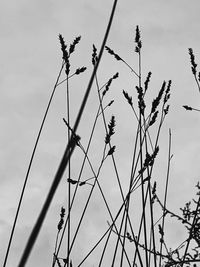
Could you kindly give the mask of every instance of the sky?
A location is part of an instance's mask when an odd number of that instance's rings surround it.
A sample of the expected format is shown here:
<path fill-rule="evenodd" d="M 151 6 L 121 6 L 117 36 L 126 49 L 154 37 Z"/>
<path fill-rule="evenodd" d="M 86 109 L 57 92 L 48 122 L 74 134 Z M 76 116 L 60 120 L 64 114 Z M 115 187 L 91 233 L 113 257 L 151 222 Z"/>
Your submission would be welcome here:
<path fill-rule="evenodd" d="M 71 117 L 74 122 L 92 70 L 91 57 L 93 43 L 99 50 L 112 6 L 111 0 L 54 1 L 42 0 L 28 1 L 21 0 L 17 1 L 0 1 L 0 30 L 1 34 L 0 65 L 0 120 L 1 126 L 0 141 L 0 264 L 3 263 L 4 256 L 24 179 L 41 121 L 62 62 L 62 57 L 58 36 L 62 34 L 67 44 L 71 43 L 75 37 L 81 35 L 81 40 L 72 58 L 74 68 L 86 66 L 88 71 L 71 80 Z M 158 160 L 156 176 L 161 192 L 166 174 L 168 143 L 168 129 L 172 130 L 172 147 L 173 159 L 171 164 L 168 206 L 176 211 L 196 193 L 194 187 L 199 179 L 200 163 L 200 132 L 199 128 L 200 116 L 199 112 L 186 112 L 181 105 L 188 105 L 199 109 L 199 92 L 191 72 L 188 52 L 188 48 L 192 47 L 196 56 L 196 61 L 200 63 L 200 50 L 199 1 L 173 0 L 129 0 L 119 1 L 107 44 L 137 70 L 137 56 L 134 51 L 135 26 L 139 24 L 142 41 L 142 71 L 144 79 L 149 71 L 153 71 L 149 90 L 148 99 L 154 99 L 164 80 L 172 79 L 172 90 L 170 102 L 170 111 L 163 126 L 160 142 L 160 160 Z M 41 208 L 65 148 L 67 137 L 67 131 L 62 119 L 66 113 L 66 87 L 60 86 L 57 90 L 50 109 L 34 160 L 7 265 L 9 267 L 17 266 L 28 237 Z M 102 84 L 118 71 L 120 76 L 113 84 L 106 101 L 116 100 L 106 114 L 108 122 L 113 113 L 116 117 L 116 132 L 113 140 L 116 144 L 116 158 L 118 162 L 120 175 L 124 177 L 129 174 L 131 159 L 131 145 L 136 123 L 122 94 L 122 90 L 127 90 L 136 100 L 135 87 L 137 80 L 123 64 L 104 52 L 98 75 L 100 84 Z M 49 266 L 51 262 L 61 205 L 66 205 L 67 193 L 66 179 L 61 183 L 27 266 Z M 80 236 L 86 244 L 91 237 L 98 236 L 100 229 L 107 228 L 105 212 L 97 192 L 88 212 L 93 219 L 86 221 Z M 97 94 L 94 89 L 91 93 L 78 132 L 86 145 L 98 103 Z M 112 179 L 112 172 L 103 170 L 101 175 L 107 178 L 102 181 L 106 192 L 111 198 L 111 205 L 114 210 L 120 194 Z M 100 122 L 95 137 L 91 156 L 98 160 L 105 134 Z M 169 222 L 169 241 L 176 246 L 176 238 L 182 238 L 183 233 L 174 222 Z M 73 175 L 76 176 L 81 153 L 74 154 L 76 162 L 73 166 Z M 82 200 L 75 205 L 74 219 L 75 221 L 82 207 Z M 81 241 L 76 248 L 81 256 L 88 246 L 81 247 Z M 95 258 L 91 258 L 87 266 L 93 266 Z M 86 192 L 84 188 L 79 198 L 85 198 Z M 178 237 L 173 236 L 173 226 Z"/>

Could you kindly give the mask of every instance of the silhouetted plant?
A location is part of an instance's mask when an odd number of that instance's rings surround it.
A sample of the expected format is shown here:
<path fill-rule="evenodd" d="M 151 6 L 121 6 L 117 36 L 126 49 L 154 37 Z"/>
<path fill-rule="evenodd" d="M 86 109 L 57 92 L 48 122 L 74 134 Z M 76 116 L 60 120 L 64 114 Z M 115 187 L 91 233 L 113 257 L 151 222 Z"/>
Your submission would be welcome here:
<path fill-rule="evenodd" d="M 149 102 L 146 96 L 150 86 L 152 74 L 151 70 L 143 80 L 141 60 L 143 48 L 139 26 L 136 26 L 135 37 L 134 41 L 136 54 L 138 59 L 138 72 L 121 56 L 109 47 L 105 45 L 105 49 L 118 63 L 122 63 L 137 79 L 137 84 L 134 84 L 135 92 L 130 93 L 122 89 L 122 94 L 135 118 L 137 131 L 132 137 L 134 141 L 131 166 L 128 182 L 128 188 L 124 189 L 122 185 L 124 177 L 120 176 L 119 169 L 115 156 L 118 151 L 113 143 L 116 125 L 116 118 L 113 114 L 108 122 L 107 117 L 107 110 L 113 105 L 114 99 L 107 101 L 107 93 L 120 76 L 118 71 L 113 75 L 101 87 L 97 72 L 93 72 L 97 92 L 98 104 L 86 146 L 72 126 L 70 108 L 74 101 L 71 97 L 69 79 L 86 71 L 86 67 L 77 67 L 72 72 L 71 56 L 75 51 L 81 39 L 80 35 L 68 46 L 60 33 L 59 38 L 62 55 L 62 65 L 49 102 L 33 152 L 33 156 L 56 88 L 61 85 L 66 85 L 66 118 L 62 118 L 67 130 L 68 144 L 73 143 L 68 149 L 71 153 L 76 145 L 83 157 L 77 177 L 73 177 L 73 159 L 69 155 L 66 183 L 68 187 L 66 203 L 61 207 L 53 255 L 52 266 L 65 267 L 82 266 L 99 246 L 99 257 L 94 264 L 100 266 L 144 266 L 148 267 L 191 266 L 195 267 L 200 260 L 200 183 L 196 185 L 198 198 L 187 202 L 181 210 L 182 215 L 176 214 L 167 208 L 167 202 L 170 166 L 173 155 L 171 153 L 171 130 L 169 130 L 169 137 L 166 180 L 164 187 L 164 199 L 160 199 L 154 174 L 155 164 L 160 151 L 159 140 L 162 127 L 169 110 L 169 101 L 171 94 L 171 81 L 163 81 L 156 97 Z M 85 246 L 79 239 L 79 233 L 84 221 L 87 217 L 89 204 L 94 200 L 94 190 L 98 190 L 108 213 L 109 218 L 105 222 L 106 229 L 91 247 L 89 251 L 80 259 L 72 254 L 75 244 Z M 102 185 L 100 177 L 107 161 L 113 166 L 116 183 L 119 189 L 119 198 L 121 202 L 117 211 L 113 211 Z M 178 247 L 172 249 L 166 242 L 166 216 L 178 220 L 185 228 L 188 236 L 186 240 L 182 241 Z M 101 141 L 97 164 L 93 163 L 93 156 L 90 152 L 100 118 L 102 118 L 102 129 L 105 137 Z M 189 52 L 192 73 L 200 91 L 200 73 L 198 73 L 193 51 L 190 47 Z M 99 61 L 98 49 L 93 44 L 92 49 L 92 64 L 95 71 Z M 81 200 L 84 204 L 75 225 L 73 219 L 73 213 L 76 205 Z M 78 193 L 86 188 L 87 196 L 85 202 L 79 198 Z M 134 197 L 138 196 L 136 192 L 140 192 L 139 196 L 140 206 L 133 201 Z M 187 111 L 198 110 L 187 105 L 182 105 Z M 20 207 L 28 175 L 27 175 L 18 208 Z M 84 172 L 89 167 L 90 176 L 84 176 Z M 64 80 L 59 77 L 64 70 L 65 76 Z M 139 220 L 135 226 L 135 213 Z M 109 259 L 106 259 L 106 251 L 109 251 Z M 5 267 L 9 249 L 9 244 L 4 266 Z M 17 221 L 15 220 L 13 230 Z M 29 172 L 32 160 L 27 173 Z M 66 237 L 67 243 L 63 239 Z M 150 132 L 153 127 L 154 131 Z"/>

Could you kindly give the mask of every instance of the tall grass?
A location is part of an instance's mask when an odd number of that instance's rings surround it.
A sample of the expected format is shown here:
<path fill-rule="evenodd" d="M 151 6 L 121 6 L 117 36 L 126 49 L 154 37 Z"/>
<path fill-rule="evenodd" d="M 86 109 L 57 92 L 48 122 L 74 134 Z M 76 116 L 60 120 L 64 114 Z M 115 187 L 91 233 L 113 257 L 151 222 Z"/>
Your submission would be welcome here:
<path fill-rule="evenodd" d="M 155 97 L 150 100 L 151 71 L 147 75 L 143 75 L 142 54 L 143 45 L 139 26 L 136 26 L 134 44 L 137 64 L 133 66 L 106 44 L 117 1 L 115 1 L 106 33 L 99 54 L 94 44 L 91 53 L 93 71 L 75 123 L 72 122 L 71 106 L 75 103 L 70 94 L 71 90 L 70 79 L 86 71 L 86 67 L 80 67 L 72 71 L 71 57 L 82 38 L 78 36 L 68 47 L 62 35 L 58 35 L 62 54 L 62 64 L 42 122 L 28 168 L 13 225 L 3 266 L 6 267 L 15 228 L 34 155 L 51 102 L 58 86 L 66 86 L 66 113 L 63 121 L 67 130 L 66 136 L 68 144 L 46 200 L 28 241 L 18 267 L 25 266 L 31 251 L 36 240 L 56 190 L 64 173 L 68 176 L 66 182 L 68 187 L 66 202 L 60 208 L 54 247 L 51 266 L 65 267 L 84 266 L 133 266 L 149 267 L 190 266 L 195 267 L 200 260 L 200 254 L 199 250 L 200 244 L 200 183 L 197 184 L 197 199 L 187 202 L 181 210 L 182 214 L 176 214 L 167 208 L 168 188 L 170 180 L 170 168 L 172 157 L 172 132 L 169 128 L 168 139 L 168 153 L 166 157 L 167 171 L 161 175 L 166 177 L 164 185 L 164 195 L 159 196 L 154 175 L 155 169 L 160 167 L 156 164 L 161 149 L 159 142 L 162 131 L 162 127 L 169 111 L 169 102 L 171 94 L 171 80 L 162 82 Z M 108 92 L 120 76 L 119 71 L 111 75 L 106 82 L 102 83 L 98 76 L 98 67 L 104 49 L 116 64 L 122 63 L 125 69 L 131 73 L 138 81 L 133 86 L 131 93 L 124 90 L 121 93 L 127 106 L 136 123 L 136 132 L 132 136 L 132 157 L 128 178 L 127 187 L 123 187 L 124 177 L 120 173 L 119 163 L 116 156 L 118 149 L 115 143 L 115 132 L 124 130 L 117 128 L 117 120 L 115 115 L 108 116 L 108 109 L 112 110 L 114 99 L 108 99 Z M 90 206 L 95 202 L 97 191 L 106 210 L 106 218 L 99 230 L 100 234 L 94 237 L 91 243 L 84 244 L 81 233 L 82 229 L 91 218 Z M 98 103 L 93 121 L 90 126 L 90 132 L 85 145 L 77 132 L 79 123 L 93 82 L 96 89 Z M 171 249 L 166 240 L 167 233 L 166 231 L 167 217 L 177 220 L 185 227 L 188 235 L 187 239 L 181 241 L 178 247 Z M 105 170 L 108 165 L 112 165 L 115 185 L 118 189 L 118 199 L 116 208 L 104 185 Z M 95 157 L 99 159 L 94 164 L 94 151 L 95 136 L 100 122 L 104 135 L 99 146 L 100 150 Z M 197 71 L 197 66 L 193 51 L 190 47 L 189 52 L 192 72 L 199 90 L 200 75 Z M 83 155 L 77 177 L 73 176 L 73 169 L 77 159 L 70 156 L 76 147 Z M 184 104 L 185 109 L 191 111 L 200 111 Z M 61 72 L 65 72 L 65 78 L 60 80 Z M 78 217 L 75 209 L 80 205 Z M 80 193 L 84 187 L 84 199 Z M 91 173 L 89 177 L 85 177 L 85 173 Z"/>
<path fill-rule="evenodd" d="M 198 247 L 190 244 L 193 239 L 199 246 L 199 219 L 198 215 L 199 207 L 199 200 L 192 200 L 197 209 L 191 209 L 191 202 L 186 203 L 185 207 L 181 209 L 182 215 L 175 214 L 167 208 L 167 203 L 168 189 L 170 174 L 170 166 L 173 156 L 171 152 L 172 148 L 172 136 L 171 129 L 169 129 L 168 154 L 166 158 L 167 164 L 166 181 L 164 187 L 164 196 L 158 197 L 156 182 L 153 177 L 156 159 L 159 155 L 159 139 L 162 127 L 169 110 L 169 104 L 171 85 L 171 80 L 167 82 L 163 81 L 157 95 L 149 104 L 145 99 L 148 93 L 152 72 L 147 73 L 147 78 L 143 79 L 142 72 L 142 44 L 139 27 L 136 27 L 135 47 L 135 51 L 138 56 L 138 72 L 116 52 L 108 46 L 105 47 L 108 53 L 116 60 L 124 64 L 138 80 L 135 90 L 134 97 L 123 89 L 122 95 L 129 106 L 137 123 L 137 129 L 136 134 L 133 138 L 133 142 L 132 165 L 130 170 L 129 185 L 127 190 L 124 190 L 122 185 L 123 180 L 119 173 L 118 166 L 115 156 L 118 147 L 112 144 L 112 140 L 115 133 L 115 129 L 117 122 L 113 114 L 108 122 L 105 110 L 115 101 L 111 100 L 108 105 L 104 104 L 106 95 L 114 80 L 118 78 L 120 74 L 116 72 L 101 88 L 97 72 L 95 76 L 95 80 L 99 104 L 91 130 L 86 149 L 79 139 L 78 146 L 84 155 L 81 169 L 77 179 L 68 178 L 68 182 L 74 189 L 70 208 L 64 222 L 63 206 L 61 209 L 61 216 L 58 225 L 58 230 L 52 266 L 84 266 L 91 263 L 90 257 L 95 266 L 183 266 L 197 266 L 196 263 L 200 261 Z M 94 243 L 80 260 L 80 255 L 73 254 L 73 250 L 76 244 L 80 244 L 80 231 L 83 224 L 90 214 L 88 211 L 89 207 L 95 197 L 94 192 L 96 187 L 98 188 L 108 213 L 107 228 Z M 112 204 L 101 184 L 100 175 L 105 164 L 109 157 L 111 158 L 121 199 L 121 203 L 118 208 L 117 212 L 113 211 Z M 88 195 L 78 222 L 71 240 L 70 247 L 65 255 L 60 252 L 65 235 L 69 236 L 66 232 L 67 226 L 70 222 L 70 216 L 69 212 L 73 213 L 74 203 L 79 201 L 77 194 L 81 186 L 88 186 Z M 187 228 L 189 237 L 181 243 L 176 249 L 171 249 L 165 240 L 167 235 L 166 228 L 166 216 L 174 218 Z M 93 160 L 89 155 L 89 151 L 91 147 L 96 129 L 97 123 L 102 116 L 105 133 L 104 145 L 102 143 L 102 154 L 99 160 L 99 165 L 96 170 L 93 164 Z M 94 177 L 83 180 L 82 177 L 86 161 L 90 167 Z M 93 44 L 92 61 L 94 67 L 97 59 L 97 49 Z M 134 194 L 140 198 L 140 210 L 138 204 L 134 203 Z M 194 57 L 189 49 L 192 67 L 196 66 L 194 62 Z M 98 256 L 94 261 L 93 256 L 98 249 Z M 134 220 L 134 215 L 137 211 L 137 224 Z M 137 109 L 134 103 L 135 95 L 137 98 Z M 69 123 L 65 121 L 68 128 L 73 133 Z M 196 78 L 197 86 L 200 81 Z M 58 237 L 61 231 L 60 242 Z M 200 189 L 199 183 L 196 188 Z"/>

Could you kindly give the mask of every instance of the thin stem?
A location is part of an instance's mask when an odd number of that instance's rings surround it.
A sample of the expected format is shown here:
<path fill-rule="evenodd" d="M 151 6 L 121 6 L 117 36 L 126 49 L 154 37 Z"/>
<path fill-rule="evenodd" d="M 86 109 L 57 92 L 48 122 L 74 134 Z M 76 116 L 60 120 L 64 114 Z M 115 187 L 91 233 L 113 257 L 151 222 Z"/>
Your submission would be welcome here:
<path fill-rule="evenodd" d="M 97 175 L 97 179 L 95 179 L 94 183 L 91 189 L 87 200 L 85 205 L 80 219 L 77 227 L 73 238 L 71 244 L 70 248 L 69 253 L 71 253 L 71 251 L 75 242 L 76 238 L 80 228 L 82 221 L 84 217 L 89 203 L 94 189 L 99 175 L 100 173 L 100 171 L 104 162 L 104 159 L 106 158 L 103 157 L 99 167 L 98 170 Z M 67 265 L 65 263 L 64 267 Z"/>
<path fill-rule="evenodd" d="M 115 262 L 117 254 L 118 247 L 120 238 L 121 233 L 124 221 L 126 212 L 126 207 L 128 200 L 130 196 L 130 194 L 127 198 L 127 201 L 125 205 L 124 206 L 124 211 L 122 217 L 120 226 L 119 233 L 117 236 L 117 241 L 115 247 L 115 249 L 112 262 L 111 267 L 114 267 Z M 122 244 L 122 251 L 125 247 L 124 248 Z"/>
<path fill-rule="evenodd" d="M 90 251 L 81 262 L 77 267 L 80 267 L 83 263 L 95 249 L 105 237 L 108 233 L 109 231 L 109 236 L 112 231 L 112 228 L 120 214 L 127 200 L 127 197 L 126 197 L 118 211 L 117 214 L 114 219 L 112 224 L 110 226 L 101 237 L 97 242 Z"/>
<path fill-rule="evenodd" d="M 144 189 L 144 185 L 143 180 L 144 180 L 143 175 L 143 171 L 141 174 L 141 180 L 142 200 L 143 218 L 143 222 L 144 236 L 145 248 L 147 248 L 147 235 L 146 222 L 145 205 Z M 143 165 L 143 161 L 142 144 L 142 116 L 141 111 L 140 109 L 139 118 L 139 124 L 140 126 L 139 130 L 140 150 L 140 166 L 142 170 Z M 141 55 L 139 50 L 139 88 L 141 88 Z M 148 267 L 148 257 L 147 250 L 145 250 L 146 262 L 146 267 Z"/>
<path fill-rule="evenodd" d="M 168 191 L 169 175 L 171 159 L 171 129 L 169 129 L 169 143 L 168 156 L 168 160 L 167 175 L 165 189 L 164 203 L 163 208 L 162 226 L 162 228 L 164 234 L 165 218 L 166 211 L 165 208 L 166 210 L 167 195 Z M 160 254 L 162 254 L 163 243 L 164 239 L 163 241 L 163 236 L 161 236 L 160 249 Z M 161 263 L 162 257 L 160 257 L 159 260 L 159 267 L 161 267 Z"/>
<path fill-rule="evenodd" d="M 71 217 L 71 209 L 70 205 L 71 201 L 71 183 L 68 183 L 68 230 L 67 247 L 67 267 L 69 267 L 69 259 L 70 241 L 70 235 L 71 229 L 70 231 Z M 68 73 L 67 76 L 66 80 L 67 79 L 66 83 L 67 89 L 66 95 L 67 99 L 66 98 L 67 104 L 67 121 L 69 126 L 70 124 L 70 103 L 69 90 L 69 86 Z M 68 179 L 71 179 L 71 161 L 69 158 L 68 167 Z M 70 130 L 68 127 L 68 143 L 70 139 Z"/>
<path fill-rule="evenodd" d="M 3 265 L 3 267 L 6 267 L 8 257 L 12 241 L 18 218 L 24 195 L 24 194 L 29 176 L 32 164 L 35 154 L 38 144 L 43 128 L 45 122 L 50 106 L 53 99 L 56 88 L 57 88 L 58 82 L 64 66 L 64 64 L 62 61 L 62 65 L 58 75 L 52 92 L 42 121 L 38 134 L 36 140 L 31 156 L 27 171 L 25 177 L 19 201 L 12 228 L 9 240 Z"/>
<path fill-rule="evenodd" d="M 96 114 L 92 128 L 88 142 L 86 149 L 85 151 L 84 148 L 80 146 L 79 146 L 84 152 L 84 157 L 80 170 L 78 177 L 78 182 L 75 188 L 73 196 L 71 202 L 71 208 L 70 208 L 71 210 L 74 203 L 76 195 L 78 188 L 78 184 L 82 175 L 82 174 L 85 164 L 90 147 L 94 133 L 96 127 L 98 116 L 100 109 L 100 105 Z M 65 231 L 68 223 L 68 215 L 67 218 L 66 218 L 62 233 L 58 247 L 56 254 L 58 255 L 64 236 Z M 67 126 L 72 132 L 74 134 L 73 130 L 68 123 L 64 120 Z"/>
<path fill-rule="evenodd" d="M 69 160 L 72 154 L 76 144 L 77 139 L 75 141 L 73 137 L 71 137 L 69 142 L 68 143 L 64 153 L 63 157 L 59 166 L 50 190 L 47 197 L 40 214 L 34 227 L 31 234 L 29 239 L 19 263 L 18 267 L 24 267 L 27 261 L 34 244 L 41 228 L 44 220 L 46 216 L 47 211 L 50 205 L 59 184 L 63 174 L 65 170 Z M 75 135 L 79 125 L 84 109 L 90 93 L 94 78 L 96 74 L 99 64 L 101 60 L 106 42 L 109 35 L 110 30 L 114 16 L 118 0 L 114 0 L 111 13 L 104 38 L 101 47 L 97 60 L 96 64 L 93 71 L 87 88 L 78 114 L 73 128 Z"/>

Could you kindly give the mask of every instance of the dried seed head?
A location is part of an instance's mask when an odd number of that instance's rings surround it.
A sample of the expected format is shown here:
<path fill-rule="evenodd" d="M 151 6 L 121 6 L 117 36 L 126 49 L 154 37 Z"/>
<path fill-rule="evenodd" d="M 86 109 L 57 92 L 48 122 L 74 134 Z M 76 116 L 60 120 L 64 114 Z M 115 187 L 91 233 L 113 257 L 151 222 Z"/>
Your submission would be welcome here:
<path fill-rule="evenodd" d="M 170 96 L 170 92 L 171 86 L 172 81 L 170 80 L 169 79 L 168 83 L 166 91 L 165 90 L 164 103 L 165 103 L 169 100 Z"/>
<path fill-rule="evenodd" d="M 81 36 L 79 36 L 75 38 L 73 42 L 70 46 L 69 50 L 69 54 L 71 54 L 75 51 L 75 47 L 79 42 L 81 38 Z"/>
<path fill-rule="evenodd" d="M 152 190 L 152 197 L 151 201 L 153 204 L 157 196 L 156 195 L 156 188 L 157 184 L 155 180 Z"/>
<path fill-rule="evenodd" d="M 187 110 L 192 111 L 192 107 L 185 105 L 182 106 Z"/>
<path fill-rule="evenodd" d="M 58 232 L 59 231 L 62 229 L 64 221 L 65 213 L 65 208 L 62 207 L 61 210 L 60 216 L 60 220 L 57 227 L 58 228 Z"/>
<path fill-rule="evenodd" d="M 78 183 L 78 181 L 68 178 L 67 180 L 70 184 L 74 184 L 73 185 Z"/>
<path fill-rule="evenodd" d="M 86 184 L 86 181 L 83 181 L 79 183 L 79 186 L 82 186 Z"/>
<path fill-rule="evenodd" d="M 108 52 L 110 54 L 114 56 L 116 60 L 119 60 L 117 61 L 122 60 L 120 56 L 114 52 L 114 51 L 107 46 L 105 46 L 105 48 Z"/>
<path fill-rule="evenodd" d="M 144 83 L 144 94 L 145 94 L 148 88 L 148 87 L 152 73 L 150 72 L 149 72 L 146 79 Z"/>
<path fill-rule="evenodd" d="M 79 74 L 84 72 L 87 68 L 85 67 L 80 67 L 82 68 L 77 68 L 75 72 L 76 75 L 80 75 Z"/>
<path fill-rule="evenodd" d="M 137 24 L 136 28 L 136 32 L 135 41 L 136 45 L 135 50 L 136 53 L 139 53 L 142 47 L 142 45 L 140 33 L 139 27 Z"/>
<path fill-rule="evenodd" d="M 124 96 L 127 100 L 130 105 L 133 106 L 132 97 L 129 96 L 128 93 L 123 90 L 123 94 Z"/>
<path fill-rule="evenodd" d="M 115 79 L 119 77 L 119 73 L 118 72 L 114 75 L 113 76 L 113 77 L 109 79 L 102 94 L 104 97 L 105 95 L 109 89 L 114 78 Z"/>
<path fill-rule="evenodd" d="M 149 126 L 153 125 L 156 121 L 156 119 L 158 115 L 159 111 L 155 111 L 150 122 L 149 121 Z"/>
<path fill-rule="evenodd" d="M 140 87 L 136 86 L 136 89 L 138 93 L 138 106 L 140 111 L 142 115 L 144 115 L 144 111 L 146 106 L 144 100 L 143 90 L 142 87 Z"/>
<path fill-rule="evenodd" d="M 110 121 L 108 125 L 108 133 L 107 133 L 105 138 L 105 142 L 107 145 L 110 141 L 111 136 L 115 133 L 114 130 L 115 124 L 116 126 L 115 122 L 115 118 L 116 117 L 112 116 Z"/>
<path fill-rule="evenodd" d="M 193 51 L 193 49 L 191 48 L 188 49 L 189 52 L 191 65 L 192 72 L 195 76 L 196 75 L 196 71 L 197 65 L 195 62 L 195 57 Z"/>
<path fill-rule="evenodd" d="M 93 43 L 93 47 L 92 60 L 92 64 L 95 65 L 98 59 L 97 53 L 97 49 Z"/>
<path fill-rule="evenodd" d="M 116 146 L 112 146 L 114 147 L 111 147 L 107 154 L 108 155 L 112 155 L 115 151 Z"/>
<path fill-rule="evenodd" d="M 67 45 L 65 43 L 63 36 L 60 34 L 59 35 L 59 39 L 61 46 L 61 50 L 63 54 L 63 57 L 62 57 L 65 62 L 66 63 L 68 59 L 68 54 L 67 49 L 66 51 Z"/>
<path fill-rule="evenodd" d="M 151 113 L 154 113 L 156 110 L 159 104 L 165 89 L 166 83 L 165 81 L 164 81 L 157 97 L 153 100 L 152 105 Z"/>
<path fill-rule="evenodd" d="M 114 102 L 114 100 L 111 100 L 107 106 L 111 106 Z"/>

